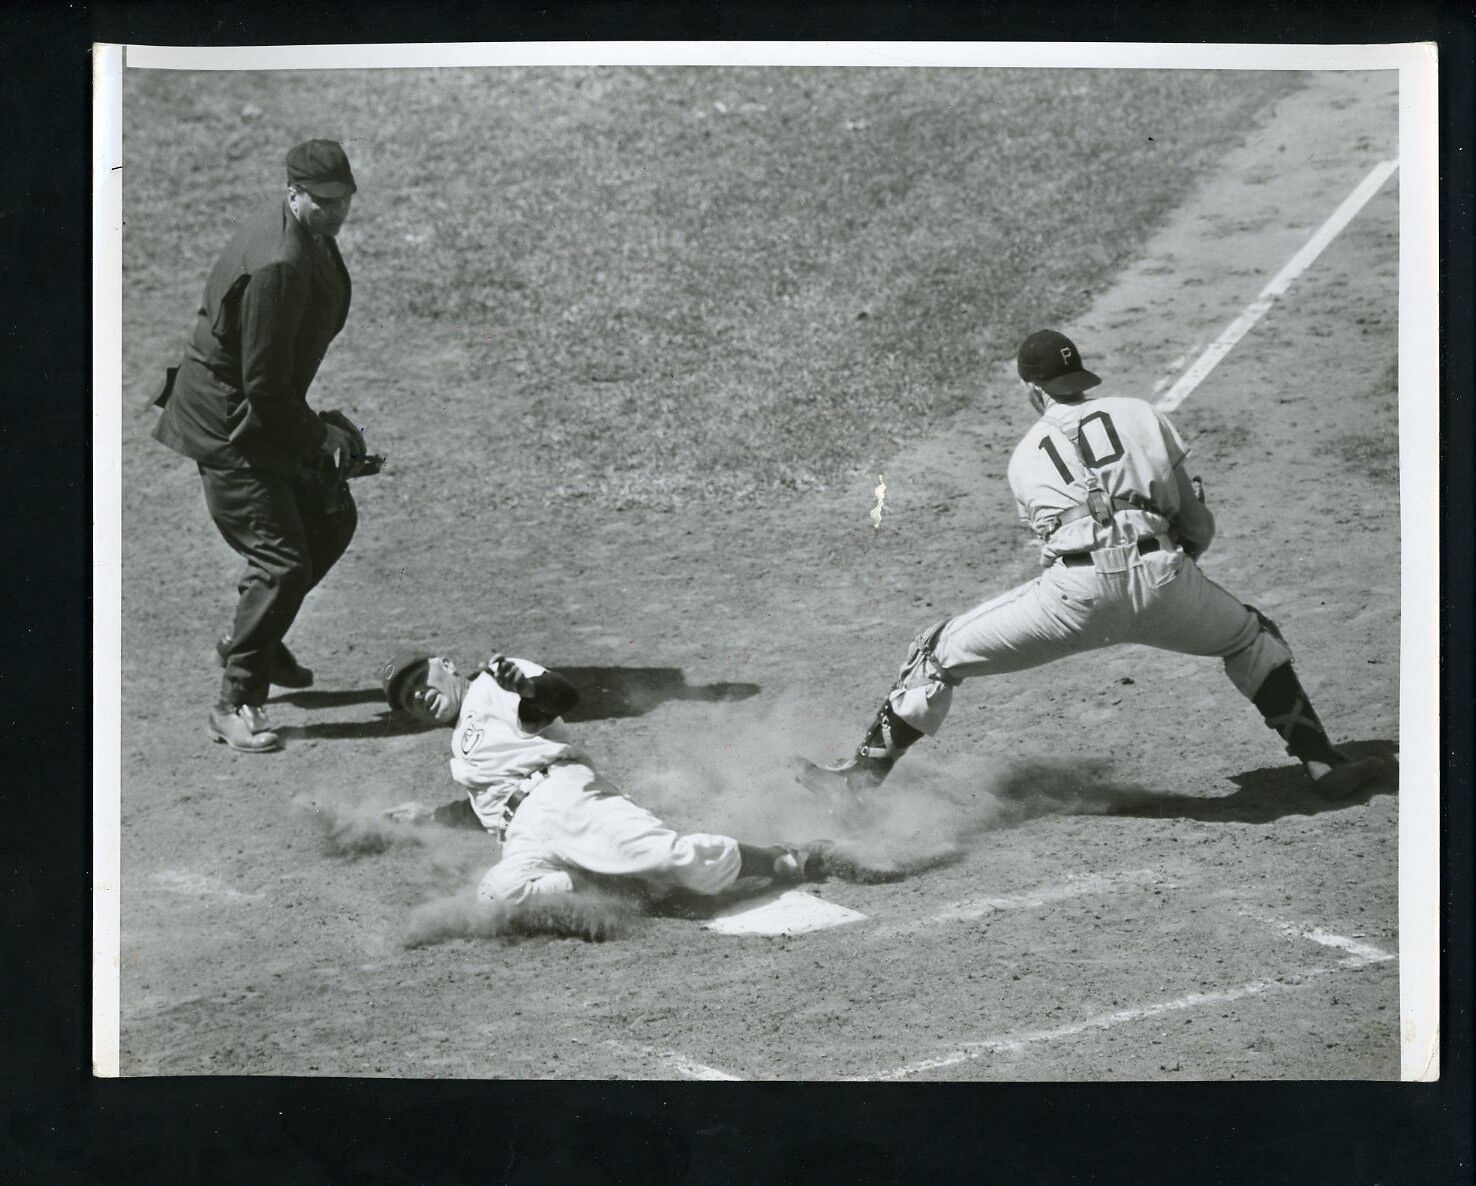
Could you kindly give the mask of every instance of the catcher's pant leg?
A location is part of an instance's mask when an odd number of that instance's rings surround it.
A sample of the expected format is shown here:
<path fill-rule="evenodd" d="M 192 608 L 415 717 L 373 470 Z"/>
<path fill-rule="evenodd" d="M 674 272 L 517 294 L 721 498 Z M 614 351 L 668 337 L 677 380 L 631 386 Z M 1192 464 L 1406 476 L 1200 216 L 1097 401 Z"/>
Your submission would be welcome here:
<path fill-rule="evenodd" d="M 1276 668 L 1291 661 L 1292 653 L 1284 641 L 1265 628 L 1257 614 L 1220 586 L 1203 575 L 1195 561 L 1180 552 L 1153 553 L 1131 569 L 1132 587 L 1135 606 L 1133 642 L 1177 652 L 1222 658 L 1228 677 L 1247 699 L 1253 699 L 1267 676 Z"/>
<path fill-rule="evenodd" d="M 524 801 L 513 821 L 533 806 L 545 851 L 560 863 L 597 874 L 633 876 L 659 884 L 674 885 L 699 894 L 718 894 L 737 879 L 741 862 L 737 841 L 731 837 L 701 833 L 678 834 L 652 813 L 605 785 L 591 769 L 578 763 L 560 763 L 550 768 L 547 779 Z"/>
<path fill-rule="evenodd" d="M 1070 569 L 1055 564 L 1033 580 L 946 621 L 930 648 L 920 639 L 919 648 L 929 653 L 905 669 L 888 697 L 894 714 L 926 735 L 935 734 L 950 710 L 953 686 L 965 678 L 1024 670 L 1120 640 L 1122 574 L 1101 574 L 1091 568 Z"/>
<path fill-rule="evenodd" d="M 200 468 L 208 510 L 223 538 L 247 563 L 238 585 L 239 599 L 221 686 L 220 701 L 233 705 L 263 703 L 267 696 L 270 658 L 290 626 L 312 584 L 313 563 L 311 549 L 300 513 L 294 484 L 283 476 L 253 468 Z"/>

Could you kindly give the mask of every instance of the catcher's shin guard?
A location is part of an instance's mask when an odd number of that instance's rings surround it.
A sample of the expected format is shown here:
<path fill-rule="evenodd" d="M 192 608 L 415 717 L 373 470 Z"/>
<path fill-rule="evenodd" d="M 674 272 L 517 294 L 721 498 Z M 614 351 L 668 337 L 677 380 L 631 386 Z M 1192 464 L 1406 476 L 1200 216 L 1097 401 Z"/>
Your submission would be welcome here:
<path fill-rule="evenodd" d="M 933 624 L 913 641 L 897 678 L 873 719 L 862 741 L 852 756 L 839 762 L 823 766 L 801 759 L 797 777 L 803 786 L 826 797 L 841 789 L 852 795 L 863 793 L 881 785 L 902 753 L 924 735 L 924 731 L 901 717 L 893 706 L 892 695 L 920 692 L 930 684 L 950 687 L 959 681 L 943 670 L 934 656 L 933 649 L 951 619 L 945 618 Z"/>
<path fill-rule="evenodd" d="M 1346 764 L 1348 759 L 1333 747 L 1291 664 L 1285 663 L 1271 670 L 1252 699 L 1268 725 L 1279 733 L 1285 742 L 1288 753 L 1305 763 L 1317 763 L 1330 767 Z"/>
<path fill-rule="evenodd" d="M 854 795 L 871 790 L 881 785 L 902 753 L 924 734 L 897 716 L 888 700 L 883 702 L 865 736 L 853 755 L 839 762 L 823 766 L 804 761 L 799 774 L 800 782 L 809 789 L 823 794 L 840 787 Z"/>

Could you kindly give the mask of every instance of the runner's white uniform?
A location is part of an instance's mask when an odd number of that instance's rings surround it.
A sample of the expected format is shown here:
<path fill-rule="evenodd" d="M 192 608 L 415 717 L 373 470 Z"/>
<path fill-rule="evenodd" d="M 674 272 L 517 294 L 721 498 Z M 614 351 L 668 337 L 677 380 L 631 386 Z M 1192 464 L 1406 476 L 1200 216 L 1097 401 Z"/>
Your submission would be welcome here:
<path fill-rule="evenodd" d="M 577 887 L 581 870 L 606 875 L 627 875 L 704 894 L 719 893 L 737 879 L 741 860 L 737 842 L 731 837 L 699 833 L 679 835 L 648 811 L 608 786 L 584 761 L 561 720 L 530 732 L 519 721 L 520 696 L 501 687 L 486 671 L 470 681 L 452 737 L 451 774 L 468 791 L 471 804 L 482 825 L 502 839 L 502 857 L 484 876 L 477 891 L 482 899 L 518 902 L 531 895 L 569 892 Z M 513 659 L 527 677 L 542 675 L 545 669 L 529 660 Z M 509 799 L 516 797 L 516 805 L 509 818 Z"/>
<path fill-rule="evenodd" d="M 912 664 L 888 699 L 896 715 L 925 734 L 934 735 L 949 711 L 953 686 L 962 679 L 1035 667 L 1066 656 L 1118 643 L 1136 643 L 1184 653 L 1221 657 L 1231 681 L 1249 699 L 1272 670 L 1291 659 L 1291 651 L 1245 604 L 1205 577 L 1169 532 L 1204 550 L 1214 533 L 1213 517 L 1194 497 L 1182 466 L 1187 452 L 1171 423 L 1143 400 L 1111 396 L 1072 403 L 1052 402 L 1014 451 L 1007 474 L 1021 517 L 1041 539 L 1041 576 L 938 625 L 930 656 Z M 1082 510 L 1093 484 L 1112 499 L 1110 525 L 1103 525 Z"/>

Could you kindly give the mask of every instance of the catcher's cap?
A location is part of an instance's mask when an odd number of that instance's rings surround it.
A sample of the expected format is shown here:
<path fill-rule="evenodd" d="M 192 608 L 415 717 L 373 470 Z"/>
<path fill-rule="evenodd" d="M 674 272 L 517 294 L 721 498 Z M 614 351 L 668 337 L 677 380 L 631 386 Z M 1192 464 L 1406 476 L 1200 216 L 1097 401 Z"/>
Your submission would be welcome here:
<path fill-rule="evenodd" d="M 382 685 L 387 702 L 393 709 L 403 709 L 402 697 L 406 684 L 427 669 L 431 654 L 423 650 L 403 649 L 396 653 L 392 660 L 381 666 L 380 673 Z"/>
<path fill-rule="evenodd" d="M 356 186 L 346 154 L 340 144 L 330 140 L 314 139 L 294 146 L 286 155 L 287 179 L 316 198 L 333 199 L 356 193 Z"/>
<path fill-rule="evenodd" d="M 1077 395 L 1100 383 L 1100 378 L 1083 367 L 1079 352 L 1069 338 L 1055 330 L 1042 330 L 1031 334 L 1020 347 L 1017 356 L 1018 372 L 1021 378 L 1042 388 L 1049 395 L 1059 397 Z"/>

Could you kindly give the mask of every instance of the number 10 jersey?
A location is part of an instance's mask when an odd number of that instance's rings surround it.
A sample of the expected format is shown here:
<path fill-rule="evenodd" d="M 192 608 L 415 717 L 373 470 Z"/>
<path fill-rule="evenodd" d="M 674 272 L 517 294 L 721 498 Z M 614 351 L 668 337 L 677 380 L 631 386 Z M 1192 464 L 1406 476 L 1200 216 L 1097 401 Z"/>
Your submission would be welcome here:
<path fill-rule="evenodd" d="M 1167 533 L 1180 507 L 1174 470 L 1189 455 L 1173 425 L 1144 400 L 1109 395 L 1072 404 L 1052 403 L 1016 447 L 1006 473 L 1021 517 L 1042 542 L 1042 565 L 1049 565 L 1060 555 Z M 1057 526 L 1061 515 L 1085 503 L 1094 480 L 1096 487 L 1112 497 L 1118 538 L 1087 514 Z"/>

